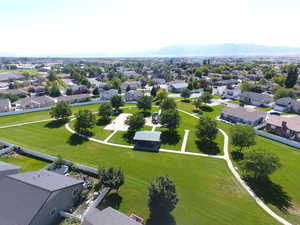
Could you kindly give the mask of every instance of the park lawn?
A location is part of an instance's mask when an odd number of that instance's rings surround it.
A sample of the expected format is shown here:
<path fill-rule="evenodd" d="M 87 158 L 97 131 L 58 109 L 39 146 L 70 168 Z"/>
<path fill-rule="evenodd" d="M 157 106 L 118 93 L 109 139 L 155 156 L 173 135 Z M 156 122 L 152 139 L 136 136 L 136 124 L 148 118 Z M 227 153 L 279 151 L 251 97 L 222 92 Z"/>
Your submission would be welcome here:
<path fill-rule="evenodd" d="M 112 146 L 104 145 L 88 141 L 68 132 L 63 126 L 55 129 L 47 127 L 45 123 L 27 125 L 20 127 L 13 127 L 5 129 L 0 129 L 0 137 L 4 140 L 28 148 L 55 156 L 60 155 L 65 159 L 95 167 L 102 166 L 111 166 L 124 168 L 126 178 L 125 185 L 120 189 L 119 193 L 121 201 L 115 207 L 126 214 L 134 213 L 146 219 L 149 214 L 147 206 L 147 193 L 149 183 L 157 176 L 167 174 L 175 181 L 180 200 L 176 208 L 172 213 L 177 225 L 201 225 L 207 224 L 230 225 L 234 224 L 245 225 L 253 225 L 278 224 L 274 219 L 264 212 L 238 183 L 228 169 L 225 161 L 220 159 L 214 159 L 165 153 L 153 153 L 123 149 Z M 162 223 L 158 221 L 154 225 L 169 225 L 172 223 Z"/>
<path fill-rule="evenodd" d="M 26 172 L 38 170 L 43 168 L 49 164 L 47 162 L 36 159 L 29 157 L 17 154 L 13 154 L 15 155 L 0 156 L 0 161 L 12 164 L 18 166 L 22 167 L 21 168 L 20 172 Z"/>
<path fill-rule="evenodd" d="M 42 120 L 51 119 L 50 114 L 49 116 L 50 110 L 44 110 L 46 111 L 42 111 L 29 113 L 15 115 L 5 116 L 0 117 L 0 126 L 12 125 L 15 124 Z M 91 104 L 93 105 L 80 106 L 76 106 L 72 107 L 72 111 L 74 115 L 76 113 L 80 110 L 86 109 L 90 110 L 94 112 L 98 112 L 98 109 L 100 104 Z M 126 104 L 124 107 L 132 106 L 132 104 Z M 128 110 L 130 109 L 125 109 Z"/>

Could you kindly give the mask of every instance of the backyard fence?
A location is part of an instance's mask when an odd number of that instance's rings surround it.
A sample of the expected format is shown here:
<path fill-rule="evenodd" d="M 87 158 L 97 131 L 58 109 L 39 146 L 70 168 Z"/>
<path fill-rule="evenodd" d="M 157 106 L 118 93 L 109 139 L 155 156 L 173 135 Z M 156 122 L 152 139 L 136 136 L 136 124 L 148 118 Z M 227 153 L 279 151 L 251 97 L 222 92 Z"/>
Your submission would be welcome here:
<path fill-rule="evenodd" d="M 277 141 L 290 146 L 300 149 L 300 143 L 299 143 L 295 141 L 290 140 L 286 138 L 278 136 L 268 133 L 258 130 L 255 130 L 257 134 L 264 137 L 272 140 Z"/>

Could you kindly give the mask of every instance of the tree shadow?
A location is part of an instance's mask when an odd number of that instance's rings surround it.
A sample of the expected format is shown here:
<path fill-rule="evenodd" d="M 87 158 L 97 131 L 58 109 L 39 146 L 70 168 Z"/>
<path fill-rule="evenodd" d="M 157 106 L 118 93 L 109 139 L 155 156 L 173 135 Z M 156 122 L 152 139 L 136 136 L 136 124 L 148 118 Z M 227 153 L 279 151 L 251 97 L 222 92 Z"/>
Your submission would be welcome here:
<path fill-rule="evenodd" d="M 67 142 L 69 144 L 73 146 L 80 145 L 89 140 L 87 140 L 87 139 L 76 134 L 72 134 L 69 138 Z"/>
<path fill-rule="evenodd" d="M 119 110 L 114 110 L 113 113 L 114 116 L 117 116 L 123 112 L 123 110 L 121 109 L 117 109 Z"/>
<path fill-rule="evenodd" d="M 151 215 L 150 216 L 145 223 L 145 225 L 176 225 L 176 222 L 174 218 L 171 214 L 167 214 L 165 215 L 159 215 L 155 216 Z"/>
<path fill-rule="evenodd" d="M 177 131 L 178 130 L 164 130 L 163 132 L 162 130 L 161 137 L 161 144 L 166 144 L 173 145 L 177 144 L 180 140 L 180 136 Z"/>
<path fill-rule="evenodd" d="M 198 140 L 197 142 L 196 140 L 196 144 L 198 148 L 198 150 L 206 154 L 215 155 L 216 155 L 221 152 L 219 147 L 217 143 L 215 142 L 202 142 Z"/>
<path fill-rule="evenodd" d="M 255 180 L 254 178 L 248 176 L 243 178 L 259 198 L 261 198 L 265 203 L 274 205 L 276 207 L 283 212 L 286 213 L 289 208 L 292 207 L 292 200 L 290 196 L 286 193 L 280 185 L 274 183 L 268 178 L 263 179 L 259 180 Z"/>
<path fill-rule="evenodd" d="M 204 113 L 202 111 L 198 109 L 194 109 L 193 112 L 194 113 L 196 113 L 200 115 Z"/>
<path fill-rule="evenodd" d="M 128 130 L 127 132 L 123 134 L 122 138 L 127 142 L 125 143 L 132 144 L 133 142 L 133 138 L 135 134 L 136 131 L 134 131 Z"/>
<path fill-rule="evenodd" d="M 44 125 L 44 127 L 51 129 L 59 128 L 66 124 L 68 121 L 69 120 L 54 120 L 52 121 L 51 121 Z"/>
<path fill-rule="evenodd" d="M 244 159 L 244 155 L 243 152 L 236 150 L 235 150 L 231 152 L 231 156 L 234 161 L 240 161 Z"/>
<path fill-rule="evenodd" d="M 188 99 L 182 99 L 181 102 L 188 103 L 190 103 L 190 100 Z"/>
<path fill-rule="evenodd" d="M 98 119 L 97 124 L 99 126 L 103 126 L 109 124 L 111 122 L 111 118 L 100 117 L 102 118 Z"/>
<path fill-rule="evenodd" d="M 207 105 L 204 105 L 200 107 L 201 110 L 205 112 L 212 112 L 215 110 L 213 108 Z"/>
<path fill-rule="evenodd" d="M 144 117 L 148 117 L 151 116 L 151 112 L 149 111 L 143 111 L 140 113 L 142 113 Z"/>
<path fill-rule="evenodd" d="M 111 207 L 117 210 L 120 208 L 120 205 L 122 201 L 122 197 L 116 192 L 114 193 L 112 193 L 105 197 L 104 199 L 98 207 L 100 210 L 104 209 L 108 207 Z"/>

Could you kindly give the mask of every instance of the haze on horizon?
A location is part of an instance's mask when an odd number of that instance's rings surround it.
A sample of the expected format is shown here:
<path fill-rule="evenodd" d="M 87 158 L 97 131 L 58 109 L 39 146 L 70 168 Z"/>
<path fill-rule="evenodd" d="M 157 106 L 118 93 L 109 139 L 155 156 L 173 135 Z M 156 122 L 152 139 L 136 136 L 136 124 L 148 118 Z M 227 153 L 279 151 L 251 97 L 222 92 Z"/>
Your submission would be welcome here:
<path fill-rule="evenodd" d="M 0 41 L 0 55 L 31 56 L 79 55 L 100 54 L 120 54 L 148 50 L 158 49 L 165 46 L 177 44 L 206 44 L 229 43 L 252 43 L 273 46 L 283 46 L 300 47 L 300 30 L 298 29 L 300 0 L 211 0 L 207 1 L 201 0 L 187 0 L 183 1 L 173 0 L 78 0 L 11 0 L 1 2 L 0 13 L 0 26 L 1 30 Z"/>

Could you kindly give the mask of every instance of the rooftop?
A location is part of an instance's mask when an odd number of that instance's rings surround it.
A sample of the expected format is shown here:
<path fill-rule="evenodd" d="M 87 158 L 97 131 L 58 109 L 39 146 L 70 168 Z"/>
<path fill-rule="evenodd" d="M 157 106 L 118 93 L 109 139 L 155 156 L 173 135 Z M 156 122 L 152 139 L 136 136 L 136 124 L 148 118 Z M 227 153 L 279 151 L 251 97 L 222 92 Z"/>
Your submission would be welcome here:
<path fill-rule="evenodd" d="M 263 110 L 249 108 L 243 107 L 227 107 L 223 109 L 222 112 L 223 113 L 227 115 L 233 116 L 238 118 L 242 118 L 249 121 L 255 121 L 261 117 L 265 117 L 266 116 L 266 112 L 262 111 Z"/>
<path fill-rule="evenodd" d="M 295 116 L 287 117 L 272 115 L 268 118 L 267 123 L 273 125 L 280 127 L 282 127 L 282 123 L 285 122 L 288 129 L 298 132 L 300 132 L 300 116 Z"/>
<path fill-rule="evenodd" d="M 0 173 L 1 171 L 5 171 L 12 170 L 21 169 L 21 167 L 13 165 L 13 164 L 6 163 L 4 162 L 0 162 Z"/>
<path fill-rule="evenodd" d="M 148 141 L 152 141 L 159 142 L 160 140 L 161 132 L 159 131 L 140 131 L 136 132 L 134 137 L 133 140 Z"/>
<path fill-rule="evenodd" d="M 54 191 L 58 190 L 78 184 L 83 183 L 81 180 L 79 180 L 52 172 L 45 170 L 39 170 L 41 171 L 30 172 L 18 174 L 7 176 L 15 180 L 17 180 L 32 186 L 34 186 L 44 190 L 50 191 Z"/>

